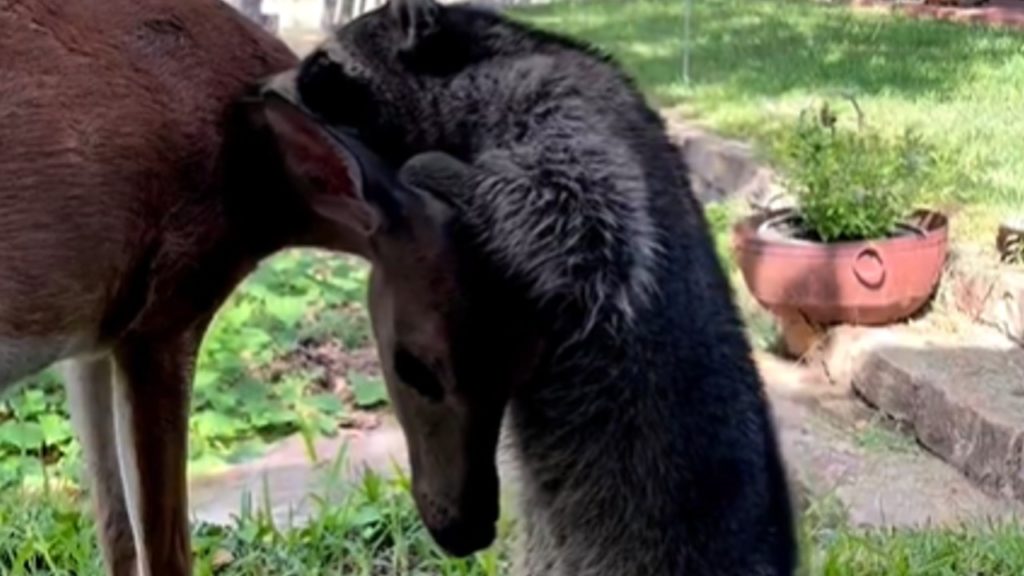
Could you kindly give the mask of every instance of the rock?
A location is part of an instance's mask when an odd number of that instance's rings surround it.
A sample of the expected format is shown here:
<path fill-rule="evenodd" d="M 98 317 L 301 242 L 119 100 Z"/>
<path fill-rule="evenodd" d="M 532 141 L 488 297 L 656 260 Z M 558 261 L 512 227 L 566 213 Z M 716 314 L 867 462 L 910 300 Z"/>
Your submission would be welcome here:
<path fill-rule="evenodd" d="M 235 559 L 233 554 L 229 550 L 221 548 L 215 551 L 212 557 L 211 562 L 212 567 L 216 569 L 224 568 L 232 563 Z"/>
<path fill-rule="evenodd" d="M 851 524 L 858 526 L 883 527 L 923 527 L 931 525 L 950 525 L 1008 517 L 1021 511 L 1021 507 L 988 495 L 976 488 L 955 470 L 909 442 L 897 449 L 884 446 L 869 447 L 861 440 L 876 423 L 860 420 L 860 425 L 838 424 L 829 412 L 823 411 L 818 401 L 836 402 L 836 391 L 820 380 L 808 375 L 808 369 L 792 365 L 788 369 L 775 362 L 771 370 L 762 370 L 772 407 L 784 455 L 798 494 L 806 494 L 805 499 L 835 498 L 841 504 Z M 855 403 L 855 399 L 847 398 L 846 403 Z"/>
<path fill-rule="evenodd" d="M 919 442 L 990 494 L 1024 500 L 1024 351 L 992 331 L 976 328 L 967 333 L 947 334 L 924 334 L 904 327 L 862 332 L 851 380 L 851 386 L 871 404 L 887 415 L 905 423 Z"/>
<path fill-rule="evenodd" d="M 679 148 L 690 170 L 692 190 L 701 202 L 706 203 L 741 199 L 758 209 L 777 209 L 793 206 L 795 201 L 778 185 L 775 173 L 758 161 L 753 149 L 748 145 L 738 141 L 726 139 L 703 130 L 667 112 L 665 119 L 669 135 Z"/>
<path fill-rule="evenodd" d="M 946 276 L 950 289 L 953 308 L 976 322 L 990 326 L 1017 343 L 1024 345 L 1024 271 L 1018 267 L 999 265 L 994 256 L 983 253 L 957 253 L 952 256 L 947 266 Z M 981 265 L 987 261 L 989 265 Z"/>

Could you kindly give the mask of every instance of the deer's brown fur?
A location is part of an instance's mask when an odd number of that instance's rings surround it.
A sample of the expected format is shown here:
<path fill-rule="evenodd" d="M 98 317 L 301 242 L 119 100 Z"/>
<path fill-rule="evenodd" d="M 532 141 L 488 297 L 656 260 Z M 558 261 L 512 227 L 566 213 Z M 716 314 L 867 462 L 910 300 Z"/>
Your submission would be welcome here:
<path fill-rule="evenodd" d="M 80 353 L 109 347 L 127 332 L 173 330 L 193 322 L 196 309 L 212 310 L 246 266 L 235 257 L 236 266 L 224 266 L 229 251 L 243 249 L 222 241 L 230 234 L 223 195 L 225 130 L 229 106 L 253 81 L 294 64 L 294 57 L 286 47 L 234 13 L 228 5 L 210 0 L 138 0 L 95 3 L 52 0 L 9 1 L 0 11 L 0 189 L 0 242 L 4 247 L 4 274 L 0 275 L 0 340 L 31 340 L 52 346 L 50 354 L 33 354 L 32 370 L 66 352 Z"/>
<path fill-rule="evenodd" d="M 262 79 L 297 63 L 288 48 L 218 0 L 0 0 L 0 388 L 62 360 L 73 414 L 92 479 L 103 552 L 110 574 L 182 575 L 191 573 L 185 473 L 189 387 L 195 354 L 208 321 L 231 290 L 264 257 L 283 246 L 310 244 L 359 251 L 336 217 L 317 218 L 309 196 L 288 185 L 274 162 L 280 154 L 235 103 Z M 270 130 L 282 127 L 310 149 L 325 142 L 307 127 L 296 131 L 287 114 L 270 111 L 263 119 Z M 345 172 L 334 171 L 316 182 L 344 196 L 355 191 Z M 330 166 L 309 164 L 306 168 L 330 171 Z"/>

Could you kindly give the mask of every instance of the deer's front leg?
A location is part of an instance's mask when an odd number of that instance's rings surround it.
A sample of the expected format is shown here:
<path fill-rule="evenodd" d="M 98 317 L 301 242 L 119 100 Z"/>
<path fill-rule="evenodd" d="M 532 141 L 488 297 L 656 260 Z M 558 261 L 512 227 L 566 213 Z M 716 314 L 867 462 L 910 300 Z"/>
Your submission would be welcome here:
<path fill-rule="evenodd" d="M 120 472 L 115 432 L 113 390 L 113 361 L 109 356 L 98 359 L 68 361 L 62 368 L 73 423 L 83 449 L 84 457 L 90 478 L 90 485 L 98 528 L 100 545 L 108 573 L 117 576 L 131 576 L 136 573 L 137 555 Z"/>
<path fill-rule="evenodd" d="M 186 476 L 188 405 L 196 342 L 189 338 L 181 337 L 174 339 L 133 338 L 118 347 L 114 353 L 118 368 L 114 380 L 115 427 L 121 475 L 138 554 L 138 576 L 181 576 L 191 574 L 191 551 L 189 537 Z"/>

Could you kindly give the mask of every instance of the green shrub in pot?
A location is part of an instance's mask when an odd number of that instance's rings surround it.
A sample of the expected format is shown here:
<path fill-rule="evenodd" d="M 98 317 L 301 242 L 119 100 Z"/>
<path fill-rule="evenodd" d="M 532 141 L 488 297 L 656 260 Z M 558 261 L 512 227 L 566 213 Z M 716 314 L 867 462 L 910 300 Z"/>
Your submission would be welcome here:
<path fill-rule="evenodd" d="M 843 127 L 837 112 L 826 102 L 818 108 L 804 110 L 793 130 L 782 141 L 782 166 L 789 188 L 796 196 L 800 218 L 795 235 L 806 239 L 827 242 L 865 240 L 889 237 L 896 233 L 914 207 L 923 183 L 927 182 L 937 156 L 915 131 L 908 130 L 897 137 L 888 136 L 868 126 L 856 102 L 851 100 L 858 119 L 854 127 Z"/>

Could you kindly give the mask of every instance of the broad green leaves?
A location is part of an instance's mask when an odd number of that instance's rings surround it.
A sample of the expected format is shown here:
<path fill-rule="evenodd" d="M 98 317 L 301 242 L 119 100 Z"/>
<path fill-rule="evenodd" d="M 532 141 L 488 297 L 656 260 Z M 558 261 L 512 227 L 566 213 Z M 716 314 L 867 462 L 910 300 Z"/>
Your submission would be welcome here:
<path fill-rule="evenodd" d="M 264 263 L 242 286 L 219 313 L 204 343 L 195 382 L 194 413 L 192 420 L 193 453 L 210 459 L 214 454 L 226 460 L 233 460 L 260 442 L 273 440 L 301 430 L 330 435 L 335 431 L 346 409 L 337 396 L 315 388 L 310 374 L 295 371 L 273 376 L 266 369 L 314 335 L 319 339 L 338 339 L 350 348 L 366 345 L 368 333 L 362 303 L 366 273 L 363 267 L 332 254 L 296 251 L 282 254 Z"/>
<path fill-rule="evenodd" d="M 385 385 L 381 379 L 377 378 L 372 378 L 358 374 L 351 374 L 349 378 L 353 387 L 353 392 L 356 405 L 361 408 L 372 408 L 386 403 L 388 398 Z"/>
<path fill-rule="evenodd" d="M 9 421 L 0 425 L 0 444 L 20 452 L 27 452 L 41 447 L 46 439 L 42 427 L 39 423 L 30 421 L 26 422 L 14 421 Z"/>
<path fill-rule="evenodd" d="M 268 443 L 295 432 L 333 435 L 349 409 L 336 394 L 316 383 L 318 378 L 299 362 L 287 359 L 306 343 L 336 340 L 347 350 L 368 346 L 370 333 L 363 303 L 367 271 L 363 265 L 338 255 L 314 251 L 290 251 L 267 260 L 235 291 L 215 317 L 201 348 L 193 385 L 190 449 L 192 471 L 205 471 L 258 454 Z M 62 387 L 52 370 L 30 379 L 0 402 L 0 487 L 13 484 L 39 484 L 45 476 L 73 478 L 77 475 L 79 448 L 73 434 Z M 358 408 L 377 407 L 387 402 L 382 384 L 357 374 L 347 376 L 363 383 L 355 392 Z"/>

